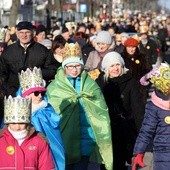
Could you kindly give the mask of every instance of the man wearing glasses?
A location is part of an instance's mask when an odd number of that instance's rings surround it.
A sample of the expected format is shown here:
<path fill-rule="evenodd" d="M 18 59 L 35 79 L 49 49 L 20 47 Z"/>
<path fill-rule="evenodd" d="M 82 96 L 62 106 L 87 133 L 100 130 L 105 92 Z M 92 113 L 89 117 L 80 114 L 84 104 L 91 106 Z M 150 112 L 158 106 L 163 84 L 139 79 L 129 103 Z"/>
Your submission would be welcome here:
<path fill-rule="evenodd" d="M 21 21 L 23 22 L 19 22 L 16 26 L 16 34 L 18 39 L 17 42 L 9 46 L 8 47 L 2 54 L 1 58 L 0 59 L 0 79 L 2 79 L 4 83 L 4 85 L 6 89 L 6 95 L 10 95 L 15 96 L 15 94 L 19 86 L 18 73 L 21 70 L 27 68 L 32 68 L 35 66 L 40 67 L 42 70 L 43 78 L 47 81 L 53 79 L 56 71 L 55 66 L 53 66 L 51 59 L 48 54 L 48 52 L 47 48 L 40 44 L 35 42 L 33 39 L 33 32 L 34 28 L 32 24 L 30 22 L 26 21 Z"/>

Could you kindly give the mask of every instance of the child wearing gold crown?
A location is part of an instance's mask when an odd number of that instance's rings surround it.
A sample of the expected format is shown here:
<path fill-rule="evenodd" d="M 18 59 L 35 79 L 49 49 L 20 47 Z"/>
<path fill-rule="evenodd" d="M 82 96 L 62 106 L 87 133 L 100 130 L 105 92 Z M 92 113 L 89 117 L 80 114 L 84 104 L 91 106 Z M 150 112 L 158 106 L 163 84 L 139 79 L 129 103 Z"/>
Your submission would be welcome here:
<path fill-rule="evenodd" d="M 0 142 L 0 169 L 11 169 L 22 170 L 26 169 L 49 170 L 54 170 L 54 165 L 51 152 L 49 148 L 48 143 L 42 138 L 43 136 L 36 132 L 34 128 L 30 126 L 31 103 L 28 99 L 20 97 L 20 96 L 13 98 L 10 96 L 4 100 L 4 121 L 7 126 L 1 131 Z"/>
<path fill-rule="evenodd" d="M 65 43 L 62 66 L 59 68 L 55 76 L 55 80 L 50 83 L 47 88 L 47 95 L 49 102 L 54 108 L 57 113 L 61 116 L 61 132 L 64 144 L 66 157 L 66 170 L 83 170 L 81 169 L 87 170 L 89 161 L 93 160 L 99 163 L 104 163 L 107 170 L 112 170 L 113 157 L 112 156 L 112 145 L 111 138 L 110 121 L 106 104 L 100 88 L 95 81 L 90 78 L 90 77 L 84 69 L 84 65 L 81 56 L 81 49 L 78 43 L 72 44 Z"/>
<path fill-rule="evenodd" d="M 18 94 L 30 99 L 32 102 L 31 119 L 31 123 L 35 128 L 38 131 L 43 133 L 47 138 L 49 142 L 51 151 L 52 151 L 53 158 L 55 165 L 55 169 L 58 170 L 64 170 L 65 168 L 65 160 L 64 149 L 59 126 L 60 124 L 60 117 L 55 111 L 51 105 L 49 104 L 45 95 L 46 90 L 45 85 L 45 83 L 42 77 L 42 72 L 40 68 L 35 67 L 32 69 L 27 68 L 25 71 L 23 69 L 19 74 L 20 90 L 18 90 Z"/>
<path fill-rule="evenodd" d="M 141 167 L 147 167 L 147 165 L 144 161 L 144 155 L 146 151 L 148 145 L 153 141 L 153 169 L 156 170 L 168 170 L 170 166 L 170 140 L 169 142 L 170 136 L 170 66 L 166 63 L 161 63 L 161 65 L 157 68 L 156 68 L 143 77 L 142 76 L 141 83 L 144 85 L 148 85 L 148 78 L 155 87 L 155 91 L 152 93 L 151 97 L 151 101 L 150 101 L 146 104 L 145 115 L 139 135 L 138 135 L 134 149 L 134 154 L 133 165 L 132 170 L 136 170 L 138 166 Z"/>

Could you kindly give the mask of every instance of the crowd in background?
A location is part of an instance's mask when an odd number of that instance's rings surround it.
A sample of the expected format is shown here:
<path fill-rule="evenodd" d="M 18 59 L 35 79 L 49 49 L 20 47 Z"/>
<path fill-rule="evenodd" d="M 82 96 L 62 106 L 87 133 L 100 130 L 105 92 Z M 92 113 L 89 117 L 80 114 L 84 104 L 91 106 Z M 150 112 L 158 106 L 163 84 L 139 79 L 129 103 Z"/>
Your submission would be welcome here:
<path fill-rule="evenodd" d="M 49 140 L 55 166 L 56 167 L 60 165 L 65 168 L 65 160 L 66 162 L 66 170 L 83 169 L 106 169 L 111 170 L 113 165 L 113 170 L 125 170 L 132 164 L 133 150 L 136 140 L 141 128 L 145 113 L 145 105 L 151 98 L 151 93 L 154 89 L 150 83 L 145 86 L 140 84 L 141 78 L 151 71 L 158 68 L 162 62 L 170 64 L 170 16 L 166 15 L 158 15 L 155 13 L 147 13 L 143 14 L 140 12 L 132 15 L 126 14 L 120 17 L 114 18 L 110 21 L 106 19 L 95 19 L 83 21 L 82 23 L 77 23 L 70 21 L 66 21 L 62 24 L 59 22 L 53 22 L 50 30 L 40 23 L 34 25 L 27 21 L 22 21 L 13 27 L 4 26 L 0 31 L 0 125 L 3 129 L 4 125 L 3 99 L 5 95 L 15 97 L 19 88 L 26 87 L 29 93 L 24 96 L 21 90 L 20 95 L 23 97 L 28 96 L 35 97 L 41 96 L 42 105 L 34 106 L 36 110 L 31 112 L 38 114 L 32 118 L 32 125 L 46 136 Z M 36 70 L 35 67 L 41 68 L 42 74 L 45 84 L 41 84 L 39 89 L 35 86 L 33 91 L 30 91 L 29 84 L 22 84 L 22 80 L 18 75 L 23 69 L 23 72 L 29 68 Z M 59 137 L 59 143 L 62 147 L 59 163 L 56 157 L 57 151 L 53 149 L 52 139 L 57 140 L 53 135 L 49 135 L 45 125 L 44 129 L 37 125 L 38 121 L 43 124 L 38 117 L 43 113 L 44 121 L 50 121 L 50 132 L 54 132 L 60 127 L 62 139 L 60 139 L 60 132 L 57 132 Z M 46 117 L 46 111 L 37 111 L 37 107 L 40 109 L 47 109 L 49 113 L 60 115 L 61 119 L 54 116 L 51 120 Z M 150 159 L 152 160 L 152 141 L 145 151 L 151 153 Z M 71 146 L 71 140 L 80 145 Z M 66 160 L 63 157 L 64 148 L 66 153 Z M 27 71 L 32 75 L 32 70 Z M 28 75 L 27 83 L 30 83 Z M 138 142 L 141 142 L 138 136 Z M 57 125 L 51 126 L 52 123 Z M 111 160 L 113 155 L 114 161 Z M 54 119 L 58 119 L 56 123 Z"/>
<path fill-rule="evenodd" d="M 94 49 L 94 40 L 98 32 L 102 30 L 106 30 L 111 34 L 112 40 L 112 46 L 114 50 L 118 50 L 118 52 L 122 52 L 120 48 L 117 49 L 117 46 L 121 46 L 123 42 L 124 37 L 130 36 L 134 36 L 136 39 L 141 40 L 142 43 L 146 43 L 145 37 L 140 35 L 141 33 L 146 32 L 149 36 L 151 40 L 154 40 L 160 51 L 158 51 L 161 57 L 165 58 L 169 62 L 168 57 L 165 56 L 169 54 L 168 48 L 169 50 L 169 44 L 168 46 L 169 40 L 170 20 L 168 15 L 163 14 L 149 13 L 143 13 L 139 12 L 135 14 L 125 14 L 122 16 L 115 18 L 113 17 L 111 21 L 107 19 L 95 19 L 85 20 L 81 23 L 76 23 L 68 20 L 63 24 L 57 21 L 53 22 L 50 30 L 47 30 L 45 26 L 41 24 L 34 24 L 34 37 L 35 41 L 45 45 L 48 49 L 52 49 L 54 52 L 53 45 L 56 36 L 62 35 L 58 37 L 63 38 L 68 42 L 78 42 L 82 48 L 83 56 L 84 61 L 86 62 L 89 52 Z M 0 45 L 1 49 L 5 48 L 5 46 L 9 45 L 17 40 L 16 34 L 16 30 L 15 26 L 11 28 L 7 26 L 1 28 L 0 41 L 1 41 Z M 145 48 L 140 45 L 140 48 L 142 52 L 146 51 Z M 150 63 L 155 61 L 156 58 L 152 56 L 152 60 L 149 61 Z M 149 51 L 153 51 L 150 49 L 146 49 Z M 162 51 L 165 54 L 161 54 Z M 151 53 L 156 53 L 155 51 Z"/>

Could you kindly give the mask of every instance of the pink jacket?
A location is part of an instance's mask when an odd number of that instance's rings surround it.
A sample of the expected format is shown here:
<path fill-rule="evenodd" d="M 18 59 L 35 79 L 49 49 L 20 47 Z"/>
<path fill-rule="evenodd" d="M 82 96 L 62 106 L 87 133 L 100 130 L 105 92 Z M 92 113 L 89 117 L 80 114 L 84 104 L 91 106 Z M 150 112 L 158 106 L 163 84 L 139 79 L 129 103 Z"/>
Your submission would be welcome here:
<path fill-rule="evenodd" d="M 37 134 L 34 129 L 31 128 L 29 136 L 25 139 L 23 143 L 19 147 L 17 140 L 13 138 L 13 137 L 10 132 L 6 129 L 4 129 L 0 135 L 0 170 L 46 170 L 50 170 L 54 169 L 54 164 L 52 158 L 52 156 L 47 143 L 41 136 Z"/>

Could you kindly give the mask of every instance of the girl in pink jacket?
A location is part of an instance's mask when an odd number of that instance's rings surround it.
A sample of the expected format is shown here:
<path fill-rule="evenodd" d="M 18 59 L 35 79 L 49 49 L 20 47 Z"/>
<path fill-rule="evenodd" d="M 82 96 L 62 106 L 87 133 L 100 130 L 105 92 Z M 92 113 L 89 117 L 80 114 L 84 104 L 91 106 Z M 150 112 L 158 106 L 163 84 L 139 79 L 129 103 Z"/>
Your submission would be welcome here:
<path fill-rule="evenodd" d="M 20 96 L 13 98 L 10 96 L 4 100 L 4 121 L 7 126 L 0 132 L 0 170 L 4 170 L 8 169 L 13 170 L 54 170 L 54 165 L 51 153 L 48 144 L 42 135 L 36 132 L 34 128 L 30 128 L 30 117 L 31 105 L 29 100 L 25 98 L 20 97 Z"/>

